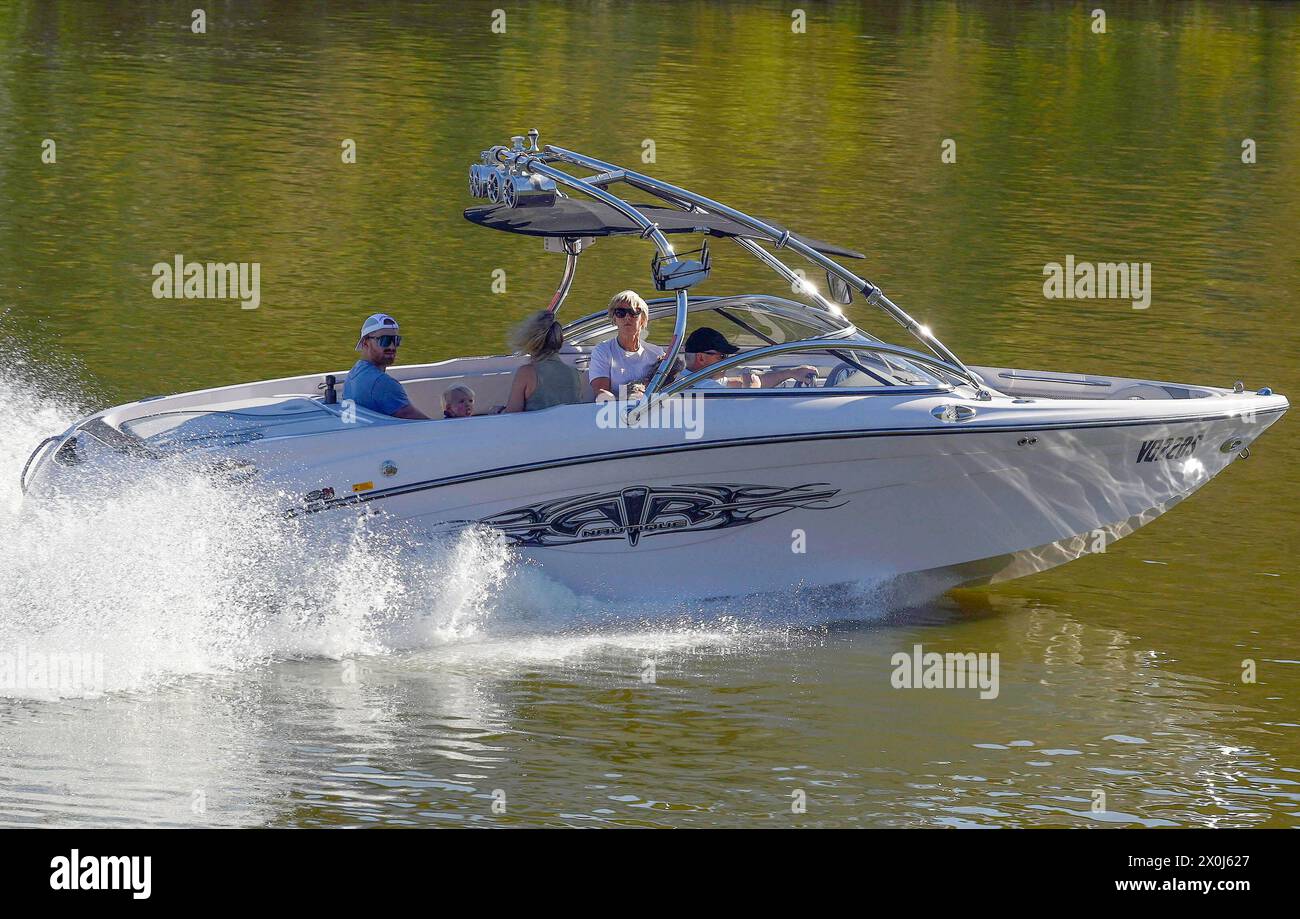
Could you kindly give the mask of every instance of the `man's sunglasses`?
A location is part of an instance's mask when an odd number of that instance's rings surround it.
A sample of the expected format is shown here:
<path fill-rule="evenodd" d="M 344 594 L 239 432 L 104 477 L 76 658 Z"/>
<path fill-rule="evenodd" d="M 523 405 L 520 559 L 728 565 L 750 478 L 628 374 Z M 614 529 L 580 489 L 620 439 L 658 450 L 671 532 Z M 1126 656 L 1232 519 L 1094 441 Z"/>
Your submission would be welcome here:
<path fill-rule="evenodd" d="M 613 315 L 617 318 L 626 318 L 629 316 L 634 316 L 643 315 L 642 311 L 638 308 L 616 307 L 613 311 Z"/>
<path fill-rule="evenodd" d="M 375 342 L 383 349 L 400 346 L 402 339 L 400 335 L 390 335 L 373 336 L 375 335 L 370 336 L 370 340 Z"/>

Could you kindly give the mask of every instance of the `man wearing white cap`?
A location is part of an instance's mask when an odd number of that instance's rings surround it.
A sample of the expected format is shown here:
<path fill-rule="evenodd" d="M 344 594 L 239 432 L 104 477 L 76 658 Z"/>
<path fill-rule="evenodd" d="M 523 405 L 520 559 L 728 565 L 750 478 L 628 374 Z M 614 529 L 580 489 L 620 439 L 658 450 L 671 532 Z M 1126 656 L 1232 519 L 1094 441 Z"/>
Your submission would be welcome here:
<path fill-rule="evenodd" d="M 385 369 L 394 362 L 401 339 L 398 323 L 389 314 L 377 313 L 367 318 L 355 349 L 363 354 L 350 371 L 344 384 L 343 398 L 376 412 L 403 419 L 430 420 L 412 405 L 401 384 L 386 373 Z"/>

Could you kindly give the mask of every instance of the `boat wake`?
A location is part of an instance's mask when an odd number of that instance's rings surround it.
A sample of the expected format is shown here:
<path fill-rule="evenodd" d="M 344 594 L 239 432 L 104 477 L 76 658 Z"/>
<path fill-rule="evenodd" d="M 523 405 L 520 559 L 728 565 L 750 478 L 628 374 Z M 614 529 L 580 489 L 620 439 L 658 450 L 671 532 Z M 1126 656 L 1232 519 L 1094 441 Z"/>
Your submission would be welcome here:
<path fill-rule="evenodd" d="M 794 592 L 785 596 L 685 604 L 673 599 L 672 584 L 662 594 L 615 605 L 578 596 L 521 561 L 492 532 L 466 531 L 438 540 L 377 526 L 376 519 L 338 517 L 342 528 L 326 533 L 280 515 L 281 501 L 189 471 L 169 470 L 112 484 L 106 498 L 101 485 L 94 501 L 66 497 L 24 503 L 19 484 L 21 465 L 43 437 L 66 428 L 87 413 L 75 394 L 51 394 L 24 368 L 22 353 L 0 352 L 0 535 L 7 554 L 0 572 L 0 696 L 52 698 L 150 689 L 177 677 L 250 668 L 273 660 L 384 655 L 417 650 L 505 662 L 564 658 L 600 647 L 628 650 L 728 646 L 791 630 L 819 630 L 830 620 L 881 616 L 887 604 L 870 592 L 855 591 L 843 604 Z"/>

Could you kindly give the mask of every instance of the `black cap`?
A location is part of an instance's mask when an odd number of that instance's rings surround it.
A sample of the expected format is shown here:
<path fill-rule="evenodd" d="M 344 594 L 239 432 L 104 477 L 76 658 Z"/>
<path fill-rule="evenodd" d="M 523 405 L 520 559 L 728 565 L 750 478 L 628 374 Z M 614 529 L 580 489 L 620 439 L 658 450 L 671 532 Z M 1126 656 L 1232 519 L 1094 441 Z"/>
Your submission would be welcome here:
<path fill-rule="evenodd" d="M 700 327 L 691 333 L 686 340 L 683 349 L 685 353 L 699 353 L 714 351 L 725 354 L 737 354 L 741 349 L 729 342 L 720 332 L 708 327 Z"/>

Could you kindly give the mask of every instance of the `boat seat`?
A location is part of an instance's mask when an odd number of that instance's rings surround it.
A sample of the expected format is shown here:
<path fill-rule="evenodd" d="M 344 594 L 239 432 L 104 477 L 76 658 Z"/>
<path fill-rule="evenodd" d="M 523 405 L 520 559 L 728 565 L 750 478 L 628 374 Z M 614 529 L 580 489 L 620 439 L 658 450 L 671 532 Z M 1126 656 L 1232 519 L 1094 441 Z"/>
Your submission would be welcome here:
<path fill-rule="evenodd" d="M 417 409 L 433 418 L 442 418 L 442 394 L 454 385 L 466 385 L 475 392 L 475 416 L 489 414 L 494 406 L 503 405 L 507 402 L 514 372 L 512 368 L 507 370 L 498 369 L 489 371 L 459 373 L 446 376 L 420 378 L 403 381 L 403 385 L 412 403 Z"/>

